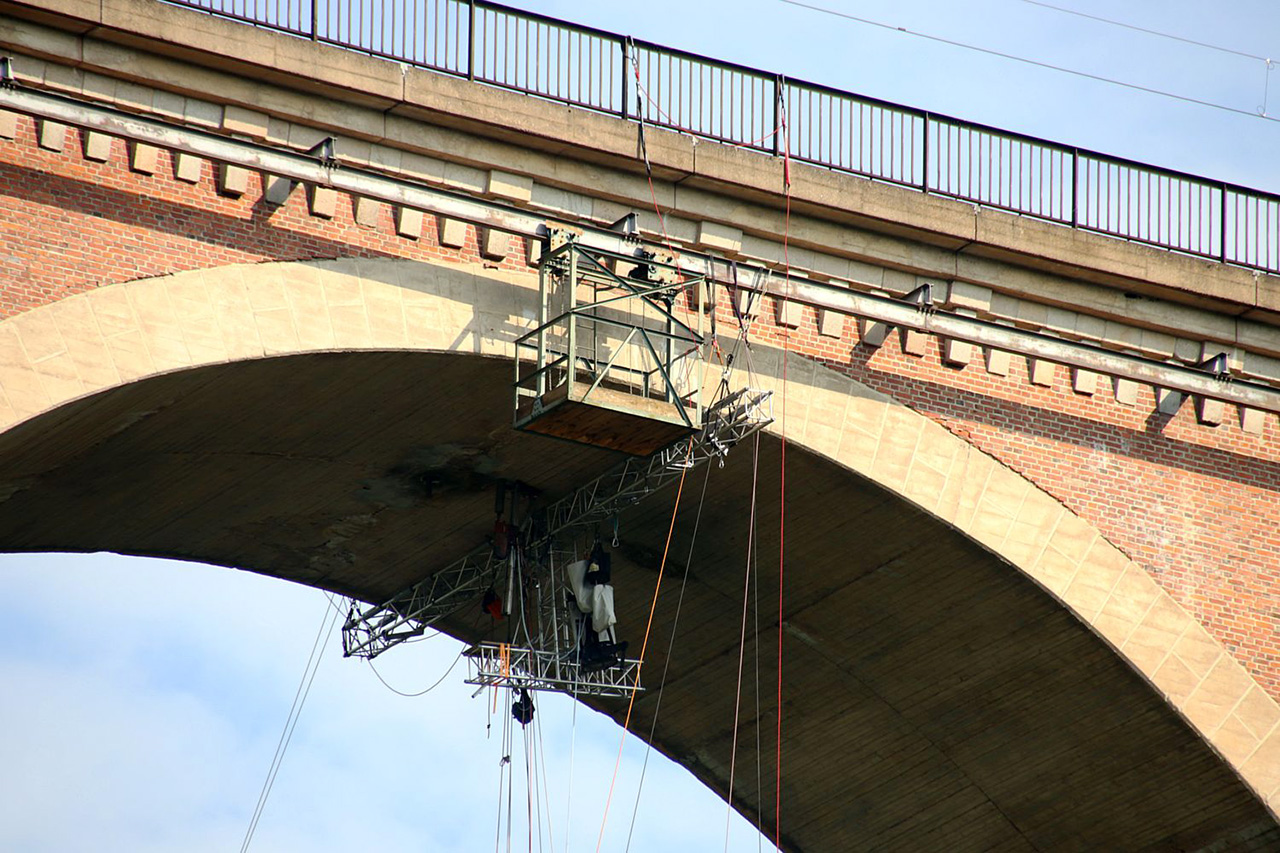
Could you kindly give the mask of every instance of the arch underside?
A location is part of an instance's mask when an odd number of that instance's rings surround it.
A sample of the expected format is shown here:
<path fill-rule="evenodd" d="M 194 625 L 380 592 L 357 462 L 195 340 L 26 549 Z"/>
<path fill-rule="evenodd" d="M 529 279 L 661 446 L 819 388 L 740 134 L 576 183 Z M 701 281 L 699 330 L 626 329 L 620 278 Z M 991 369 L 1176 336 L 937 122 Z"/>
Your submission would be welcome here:
<path fill-rule="evenodd" d="M 787 850 L 1123 850 L 1273 849 L 1280 841 L 1275 819 L 1214 749 L 1107 643 L 1024 573 L 912 503 L 831 461 L 792 445 L 787 454 L 782 834 Z M 377 602 L 480 544 L 491 529 L 495 480 L 520 480 L 556 498 L 619 460 L 615 454 L 510 429 L 510 363 L 476 355 L 391 351 L 292 355 L 200 367 L 152 377 L 73 401 L 0 434 L 0 550 L 111 551 L 186 559 L 243 568 Z M 633 731 L 648 733 L 673 625 L 680 578 L 688 579 L 654 744 L 724 796 L 728 788 L 752 482 L 752 447 L 741 446 L 722 469 L 698 470 L 686 485 L 645 670 L 647 691 L 637 703 Z M 772 825 L 777 637 L 779 442 L 767 434 L 759 442 L 759 585 L 750 598 L 734 805 L 753 819 L 763 803 L 765 827 Z M 666 490 L 622 516 L 614 573 L 622 636 L 640 640 L 675 495 Z M 475 603 L 446 620 L 446 631 L 466 641 L 481 640 L 489 626 Z M 685 566 L 705 475 L 707 479 L 697 544 Z M 620 721 L 625 706 L 602 701 L 598 707 Z"/>

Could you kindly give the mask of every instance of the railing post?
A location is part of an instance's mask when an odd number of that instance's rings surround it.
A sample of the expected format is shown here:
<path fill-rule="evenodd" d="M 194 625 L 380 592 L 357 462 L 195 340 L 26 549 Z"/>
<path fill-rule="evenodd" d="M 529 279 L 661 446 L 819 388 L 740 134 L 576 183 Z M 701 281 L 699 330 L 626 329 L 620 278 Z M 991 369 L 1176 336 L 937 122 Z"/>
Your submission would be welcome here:
<path fill-rule="evenodd" d="M 929 191 L 929 162 L 930 148 L 929 143 L 930 121 L 930 115 L 926 111 L 923 115 L 923 123 L 922 158 L 921 162 L 922 170 L 921 183 L 920 181 L 922 191 L 927 195 Z"/>
<path fill-rule="evenodd" d="M 475 29 L 476 15 L 475 0 L 468 0 L 468 36 L 467 59 L 467 79 L 471 81 L 475 81 L 475 51 L 476 33 Z"/>
<path fill-rule="evenodd" d="M 1078 227 L 1079 173 L 1079 150 L 1073 147 L 1072 152 L 1071 185 L 1071 214 L 1070 223 L 1072 228 Z"/>
<path fill-rule="evenodd" d="M 1219 260 L 1225 264 L 1227 257 L 1227 186 L 1224 182 L 1220 188 L 1220 207 L 1219 216 L 1220 220 L 1219 231 L 1220 242 L 1219 253 Z"/>
<path fill-rule="evenodd" d="M 624 120 L 630 118 L 629 105 L 629 86 L 630 60 L 630 37 L 622 37 L 619 41 L 622 53 L 621 80 L 621 100 L 620 115 Z"/>
<path fill-rule="evenodd" d="M 774 78 L 775 89 L 774 110 L 774 122 L 775 128 L 773 136 L 773 155 L 778 157 L 781 152 L 782 121 L 784 77 L 778 73 Z"/>

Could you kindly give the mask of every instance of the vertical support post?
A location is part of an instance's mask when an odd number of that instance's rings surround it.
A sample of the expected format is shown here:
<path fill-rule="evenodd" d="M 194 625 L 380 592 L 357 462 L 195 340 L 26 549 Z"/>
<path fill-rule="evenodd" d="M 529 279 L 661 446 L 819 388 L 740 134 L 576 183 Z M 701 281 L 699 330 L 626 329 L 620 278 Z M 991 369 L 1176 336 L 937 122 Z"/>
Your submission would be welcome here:
<path fill-rule="evenodd" d="M 775 97 L 774 102 L 774 114 L 773 118 L 775 129 L 773 136 L 773 153 L 775 157 L 780 155 L 782 142 L 781 137 L 783 131 L 782 126 L 782 112 L 784 80 L 781 74 L 774 76 Z"/>
<path fill-rule="evenodd" d="M 666 389 L 666 399 L 669 404 L 681 405 L 675 388 L 676 374 L 674 362 L 674 322 L 669 315 L 666 321 L 666 330 L 667 334 L 665 348 L 665 371 L 667 376 Z"/>
<path fill-rule="evenodd" d="M 468 0 L 468 36 L 467 59 L 467 78 L 470 82 L 475 80 L 475 53 L 476 31 L 475 27 L 476 19 L 476 13 L 475 0 Z"/>
<path fill-rule="evenodd" d="M 922 173 L 920 185 L 922 190 L 926 195 L 929 191 L 929 165 L 930 149 L 929 142 L 930 122 L 931 120 L 928 112 L 922 113 L 923 119 L 922 159 L 921 161 Z"/>
<path fill-rule="evenodd" d="M 620 115 L 624 120 L 630 118 L 629 101 L 630 47 L 631 37 L 622 37 L 619 41 L 622 55 L 621 76 L 621 100 Z"/>
<path fill-rule="evenodd" d="M 1079 221 L 1079 217 L 1078 204 L 1080 191 L 1079 174 L 1079 150 L 1073 147 L 1072 152 L 1071 185 L 1071 212 L 1070 223 L 1072 228 L 1078 227 Z"/>
<path fill-rule="evenodd" d="M 537 341 L 537 351 L 536 368 L 538 372 L 538 379 L 536 387 L 536 392 L 539 399 L 546 393 L 547 376 L 545 369 L 547 364 L 546 341 L 546 326 L 548 314 L 549 282 L 548 264 L 544 263 L 539 266 L 539 314 L 538 318 L 539 330 Z"/>
<path fill-rule="evenodd" d="M 311 0 L 310 38 L 313 42 L 318 40 L 318 9 L 320 0 Z"/>
<path fill-rule="evenodd" d="M 1220 243 L 1218 259 L 1225 264 L 1227 257 L 1227 186 L 1224 182 L 1220 187 L 1219 234 Z"/>
<path fill-rule="evenodd" d="M 577 322 L 577 317 L 574 311 L 576 304 L 576 286 L 578 277 L 577 246 L 571 246 L 568 251 L 569 264 L 568 271 L 566 309 L 566 316 L 568 324 L 567 337 L 567 391 L 568 397 L 572 399 L 573 384 L 576 380 L 577 364 L 577 342 L 576 338 Z"/>

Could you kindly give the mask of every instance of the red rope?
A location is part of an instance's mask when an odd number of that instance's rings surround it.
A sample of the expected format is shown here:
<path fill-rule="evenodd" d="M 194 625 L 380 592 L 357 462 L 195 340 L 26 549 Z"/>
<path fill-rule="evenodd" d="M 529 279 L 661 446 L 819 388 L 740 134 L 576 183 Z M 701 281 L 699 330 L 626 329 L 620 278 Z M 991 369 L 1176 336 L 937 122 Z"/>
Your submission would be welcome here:
<path fill-rule="evenodd" d="M 783 324 L 783 345 L 780 484 L 778 622 L 777 693 L 777 720 L 775 770 L 775 848 L 780 853 L 781 811 L 783 684 L 783 605 L 785 554 L 786 466 L 787 366 L 789 358 L 790 326 Z M 789 259 L 789 238 L 791 211 L 791 190 L 789 146 L 785 108 L 783 103 L 780 124 L 784 162 L 785 217 L 783 245 L 786 289 L 782 298 L 784 311 L 789 297 L 790 266 Z"/>

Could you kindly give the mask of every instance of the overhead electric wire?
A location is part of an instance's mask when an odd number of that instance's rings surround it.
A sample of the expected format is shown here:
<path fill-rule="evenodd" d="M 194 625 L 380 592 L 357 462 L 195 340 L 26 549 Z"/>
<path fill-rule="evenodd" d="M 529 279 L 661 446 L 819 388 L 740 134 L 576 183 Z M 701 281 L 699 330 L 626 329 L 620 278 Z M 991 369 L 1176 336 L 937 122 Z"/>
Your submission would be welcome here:
<path fill-rule="evenodd" d="M 308 696 L 321 660 L 323 647 L 343 613 L 326 593 L 326 607 L 292 704 L 247 829 L 239 853 L 247 853 L 290 743 L 303 707 Z"/>
<path fill-rule="evenodd" d="M 1076 10 L 1036 0 L 1020 0 L 1025 3 L 1119 27 L 1195 46 L 1264 62 L 1272 62 L 1269 58 L 1239 50 L 1196 40 Z"/>
<path fill-rule="evenodd" d="M 932 41 L 1091 80 L 1223 111 L 1273 121 L 1280 121 L 1280 118 L 1219 103 L 1125 81 L 975 45 L 944 37 L 921 32 L 797 0 L 777 0 L 781 3 Z"/>

